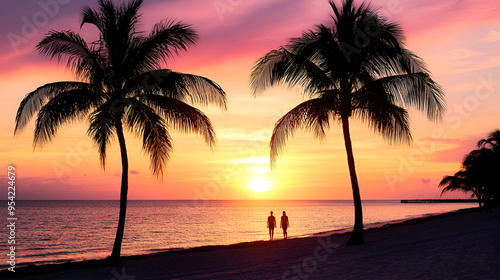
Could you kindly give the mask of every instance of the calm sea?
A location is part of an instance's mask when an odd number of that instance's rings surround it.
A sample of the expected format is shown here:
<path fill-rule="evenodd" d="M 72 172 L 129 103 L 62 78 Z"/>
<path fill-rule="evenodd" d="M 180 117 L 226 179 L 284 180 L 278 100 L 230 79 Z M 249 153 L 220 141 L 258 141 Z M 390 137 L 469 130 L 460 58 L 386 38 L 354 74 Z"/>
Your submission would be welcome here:
<path fill-rule="evenodd" d="M 159 251 L 210 245 L 229 244 L 242 242 L 269 239 L 266 225 L 267 217 L 272 209 L 278 222 L 282 211 L 286 211 L 290 222 L 289 237 L 340 229 L 352 228 L 353 222 L 353 205 L 351 201 L 129 201 L 124 239 L 122 249 L 122 255 L 144 254 Z M 72 260 L 80 260 L 102 258 L 109 256 L 113 243 L 118 219 L 119 201 L 16 201 L 16 265 L 54 263 Z M 368 226 L 374 224 L 445 212 L 463 208 L 477 207 L 472 203 L 430 204 L 402 204 L 398 201 L 363 201 L 364 224 Z M 9 233 L 5 224 L 0 231 L 5 240 Z M 275 238 L 282 239 L 282 231 L 278 228 L 275 233 Z M 4 269 L 9 265 L 1 261 L 0 269 Z M 4 242 L 3 248 L 8 248 Z"/>

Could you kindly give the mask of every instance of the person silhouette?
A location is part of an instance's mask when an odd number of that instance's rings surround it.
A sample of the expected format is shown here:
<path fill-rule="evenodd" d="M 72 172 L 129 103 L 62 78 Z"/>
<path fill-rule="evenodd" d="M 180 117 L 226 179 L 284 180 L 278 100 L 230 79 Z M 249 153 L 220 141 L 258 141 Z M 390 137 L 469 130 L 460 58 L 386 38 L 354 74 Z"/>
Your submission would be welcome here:
<path fill-rule="evenodd" d="M 274 229 L 276 226 L 276 220 L 274 216 L 273 215 L 273 211 L 271 211 L 267 221 L 267 226 L 269 229 L 270 240 L 273 240 L 274 230 Z"/>
<path fill-rule="evenodd" d="M 280 227 L 281 228 L 283 229 L 283 233 L 284 239 L 287 239 L 287 228 L 289 227 L 289 223 L 288 216 L 287 216 L 285 211 L 283 211 L 283 214 L 281 218 Z"/>

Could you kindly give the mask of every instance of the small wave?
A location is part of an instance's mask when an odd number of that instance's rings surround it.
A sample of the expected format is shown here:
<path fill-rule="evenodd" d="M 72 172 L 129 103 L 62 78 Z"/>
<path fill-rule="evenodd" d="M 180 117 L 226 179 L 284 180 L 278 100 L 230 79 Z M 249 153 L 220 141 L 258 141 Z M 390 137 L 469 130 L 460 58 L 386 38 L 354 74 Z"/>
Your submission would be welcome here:
<path fill-rule="evenodd" d="M 153 249 L 147 250 L 150 252 L 163 252 L 178 251 L 186 249 L 182 247 L 177 247 L 179 248 L 169 248 L 157 249 Z"/>

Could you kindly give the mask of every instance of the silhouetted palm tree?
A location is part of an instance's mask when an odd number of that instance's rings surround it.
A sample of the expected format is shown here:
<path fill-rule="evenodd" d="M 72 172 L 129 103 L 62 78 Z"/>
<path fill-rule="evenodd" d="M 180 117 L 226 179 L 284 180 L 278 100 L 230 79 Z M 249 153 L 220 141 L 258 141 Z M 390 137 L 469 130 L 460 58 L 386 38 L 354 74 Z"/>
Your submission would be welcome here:
<path fill-rule="evenodd" d="M 471 151 L 465 158 L 462 165 L 464 170 L 470 174 L 470 178 L 473 183 L 473 186 L 477 189 L 481 196 L 484 203 L 489 204 L 493 197 L 493 192 L 498 181 L 498 170 L 500 170 L 496 164 L 495 159 L 495 153 L 491 150 L 486 148 L 482 148 Z"/>
<path fill-rule="evenodd" d="M 500 132 L 497 130 L 490 134 L 488 138 L 480 140 L 477 145 L 479 149 L 474 150 L 466 155 L 462 163 L 461 170 L 452 176 L 445 176 L 440 183 L 438 187 L 444 187 L 441 194 L 450 191 L 472 192 L 472 195 L 477 197 L 480 208 L 483 206 L 489 207 L 493 199 L 498 199 L 500 187 L 500 176 L 498 172 L 500 169 Z"/>
<path fill-rule="evenodd" d="M 67 61 L 67 66 L 73 70 L 80 81 L 71 81 L 51 83 L 42 86 L 30 93 L 23 99 L 17 112 L 15 133 L 20 132 L 37 112 L 36 126 L 34 134 L 34 146 L 41 145 L 52 140 L 60 126 L 76 120 L 88 119 L 90 123 L 88 133 L 97 147 L 102 167 L 105 167 L 106 151 L 114 137 L 117 137 L 121 153 L 122 172 L 119 221 L 111 258 L 118 261 L 120 254 L 126 215 L 128 184 L 128 162 L 124 131 L 127 129 L 143 139 L 142 149 L 151 157 L 151 168 L 154 175 L 161 178 L 172 149 L 172 142 L 168 129 L 199 133 L 211 148 L 216 144 L 215 133 L 209 118 L 197 109 L 186 103 L 203 104 L 216 104 L 225 110 L 226 98 L 222 88 L 209 79 L 199 76 L 174 72 L 167 69 L 161 69 L 161 64 L 196 42 L 197 34 L 192 27 L 181 22 L 171 21 L 163 21 L 155 25 L 149 35 L 138 31 L 136 27 L 140 19 L 139 9 L 143 0 L 133 0 L 123 5 L 116 5 L 110 0 L 99 0 L 99 10 L 84 7 L 82 12 L 81 25 L 88 24 L 95 26 L 99 33 L 99 40 L 88 44 L 80 35 L 72 31 L 50 32 L 37 46 L 38 51 L 52 58 Z"/>
<path fill-rule="evenodd" d="M 477 144 L 478 148 L 486 149 L 489 151 L 487 160 L 488 160 L 487 166 L 489 173 L 488 172 L 489 183 L 487 187 L 487 191 L 491 197 L 492 200 L 496 200 L 496 204 L 500 204 L 500 172 L 499 174 L 500 166 L 500 130 L 497 129 L 489 134 L 487 138 L 480 140 Z"/>
<path fill-rule="evenodd" d="M 275 126 L 271 140 L 271 164 L 274 165 L 287 140 L 298 129 L 308 129 L 315 133 L 316 137 L 322 139 L 331 121 L 340 123 L 342 126 L 355 208 L 355 225 L 348 244 L 356 244 L 363 243 L 363 230 L 362 209 L 349 128 L 349 117 L 356 117 L 366 122 L 373 130 L 392 142 L 410 143 L 411 137 L 406 107 L 412 107 L 427 113 L 428 119 L 435 120 L 440 118 L 444 110 L 444 95 L 439 86 L 431 78 L 421 59 L 416 55 L 404 47 L 402 31 L 396 23 L 390 22 L 378 15 L 369 5 L 362 4 L 355 6 L 352 0 L 345 0 L 340 8 L 332 1 L 328 2 L 333 10 L 332 21 L 329 25 L 317 25 L 315 29 L 304 32 L 301 37 L 291 39 L 286 46 L 271 51 L 261 58 L 254 67 L 251 76 L 251 84 L 255 95 L 276 84 L 285 84 L 291 87 L 299 87 L 310 100 L 303 102 L 281 118 Z"/>

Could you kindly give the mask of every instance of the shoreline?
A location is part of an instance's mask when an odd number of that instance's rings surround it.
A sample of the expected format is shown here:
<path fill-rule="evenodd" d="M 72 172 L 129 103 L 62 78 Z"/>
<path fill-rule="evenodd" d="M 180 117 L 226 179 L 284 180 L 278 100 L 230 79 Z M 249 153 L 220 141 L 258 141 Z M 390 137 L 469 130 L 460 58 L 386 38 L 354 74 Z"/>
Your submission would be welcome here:
<path fill-rule="evenodd" d="M 87 254 L 88 258 L 80 257 L 76 255 L 72 258 L 67 257 L 59 259 L 47 260 L 38 260 L 34 259 L 29 262 L 25 263 L 16 264 L 16 268 L 21 269 L 27 267 L 64 264 L 74 262 L 99 261 L 105 260 L 109 256 L 109 252 L 105 251 L 95 255 Z M 163 252 L 180 251 L 194 249 L 199 247 L 226 246 L 230 245 L 260 241 L 266 241 L 269 239 L 256 239 L 244 240 L 239 240 L 220 244 L 197 244 L 193 247 L 178 247 L 166 248 L 168 247 L 133 252 L 126 254 L 122 254 L 122 257 L 143 256 L 150 255 Z M 440 215 L 447 212 L 433 212 L 431 213 L 423 213 L 409 216 L 402 218 L 402 217 L 392 220 L 382 220 L 364 225 L 365 229 L 382 226 L 389 224 L 402 222 L 413 219 L 424 217 L 431 215 Z M 337 234 L 352 231 L 352 226 L 343 228 L 329 229 L 328 228 L 315 232 L 307 232 L 289 236 L 287 239 L 319 236 L 323 236 L 331 234 Z M 10 266 L 7 264 L 0 264 L 0 272 L 7 269 Z M 470 205 L 463 205 L 464 209 L 474 208 L 471 203 Z M 398 202 L 398 200 L 379 200 L 382 201 L 387 201 Z M 448 212 L 458 211 L 461 208 L 456 210 L 449 210 Z M 281 239 L 279 234 L 277 234 L 278 240 Z"/>
<path fill-rule="evenodd" d="M 146 252 L 142 254 L 122 255 L 122 259 L 131 257 L 152 256 L 159 254 L 175 252 L 191 251 L 200 248 L 223 248 L 229 246 L 233 246 L 241 244 L 247 244 L 255 242 L 267 242 L 270 240 L 253 240 L 251 241 L 247 241 L 225 244 L 209 244 L 200 246 L 179 248 L 171 248 L 157 249 L 154 251 Z M 434 213 L 424 214 L 412 217 L 394 220 L 378 222 L 364 225 L 364 229 L 365 231 L 391 225 L 395 225 L 413 220 L 424 219 L 435 216 L 443 215 L 459 211 L 479 209 L 476 207 L 469 208 L 464 208 L 441 213 Z M 16 265 L 16 269 L 32 268 L 36 267 L 64 265 L 91 262 L 105 262 L 107 258 L 101 258 L 78 260 L 64 260 L 45 263 L 38 263 L 34 262 L 23 265 Z M 289 236 L 288 239 L 292 239 L 314 237 L 322 237 L 337 234 L 344 234 L 352 232 L 352 227 L 349 228 L 344 228 L 313 233 L 309 233 L 297 235 Z M 9 266 L 5 265 L 0 266 L 0 276 Z M 280 237 L 273 241 L 279 241 L 283 239 Z"/>
<path fill-rule="evenodd" d="M 295 236 L 287 240 L 279 239 L 272 242 L 260 240 L 254 241 L 237 243 L 228 245 L 209 245 L 178 250 L 171 250 L 138 255 L 126 256 L 122 257 L 121 264 L 127 266 L 128 263 L 143 262 L 149 259 L 169 258 L 170 259 L 183 258 L 190 255 L 205 254 L 215 254 L 221 251 L 267 250 L 270 247 L 280 246 L 286 243 L 310 243 L 316 239 L 323 238 L 342 240 L 347 240 L 348 234 L 353 230 L 349 229 L 342 229 L 316 233 L 308 235 Z M 115 266 L 111 266 L 106 259 L 91 259 L 93 260 L 75 261 L 38 265 L 32 265 L 17 267 L 14 276 L 11 271 L 4 270 L 0 271 L 0 276 L 5 277 L 13 277 L 17 279 L 19 277 L 37 275 L 49 275 L 57 272 L 64 271 L 68 272 L 82 270 L 96 270 L 103 269 L 109 272 Z M 439 219 L 469 214 L 475 214 L 479 215 L 479 208 L 467 208 L 438 214 L 428 214 L 420 217 L 416 217 L 397 221 L 389 221 L 365 226 L 365 236 L 374 233 L 382 231 L 392 231 L 412 225 L 421 225 Z M 355 249 L 358 246 L 348 246 Z M 344 245 L 342 242 L 338 244 Z"/>

